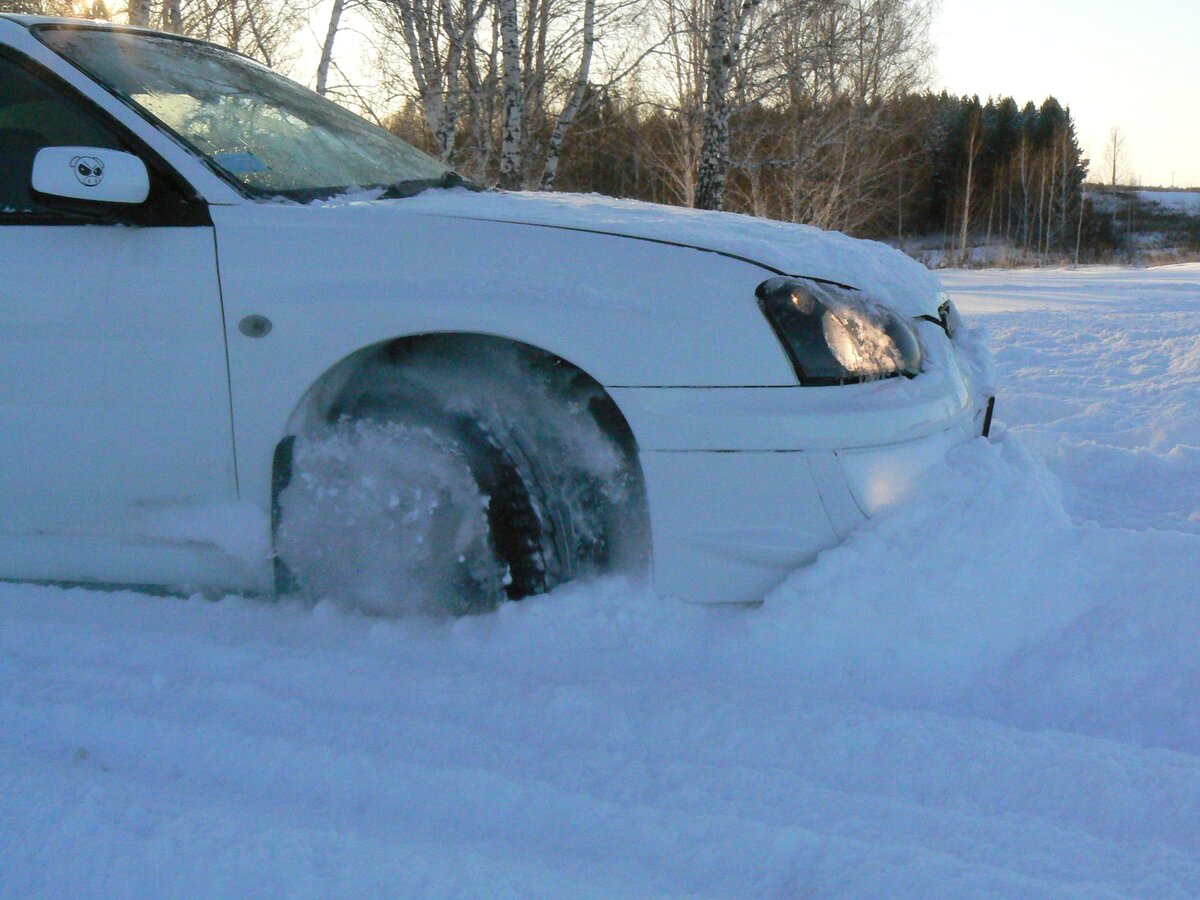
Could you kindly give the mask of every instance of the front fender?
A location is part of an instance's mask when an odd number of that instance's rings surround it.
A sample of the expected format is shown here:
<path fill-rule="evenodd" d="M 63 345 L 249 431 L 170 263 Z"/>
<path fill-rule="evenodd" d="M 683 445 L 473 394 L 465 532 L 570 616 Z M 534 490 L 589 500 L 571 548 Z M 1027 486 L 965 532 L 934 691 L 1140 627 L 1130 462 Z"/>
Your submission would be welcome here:
<path fill-rule="evenodd" d="M 570 361 L 607 387 L 793 385 L 794 375 L 754 301 L 754 287 L 768 274 L 758 266 L 708 252 L 619 237 L 520 225 L 405 214 L 402 200 L 320 207 L 253 203 L 213 207 L 229 358 L 234 429 L 241 496 L 265 507 L 269 504 L 272 454 L 298 401 L 323 374 L 353 352 L 388 339 L 423 333 L 464 332 L 494 335 L 533 345 Z M 266 317 L 273 327 L 265 336 L 249 337 L 237 325 L 251 315 Z"/>
<path fill-rule="evenodd" d="M 269 317 L 277 329 L 271 337 L 323 368 L 350 351 L 391 337 L 438 331 L 490 333 L 538 346 L 573 361 L 603 384 L 631 386 L 794 385 L 794 377 L 757 307 L 753 289 L 770 273 L 756 265 L 705 251 L 616 236 L 524 225 L 405 214 L 402 200 L 321 207 L 248 203 L 214 209 L 226 311 L 232 324 L 250 313 Z"/>

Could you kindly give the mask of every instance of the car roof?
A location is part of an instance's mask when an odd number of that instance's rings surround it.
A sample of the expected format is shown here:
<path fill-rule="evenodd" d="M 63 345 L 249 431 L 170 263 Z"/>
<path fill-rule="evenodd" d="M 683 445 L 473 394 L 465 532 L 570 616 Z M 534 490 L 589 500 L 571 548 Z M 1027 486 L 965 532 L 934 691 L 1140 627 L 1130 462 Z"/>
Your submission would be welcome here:
<path fill-rule="evenodd" d="M 7 20 L 28 29 L 40 26 L 63 26 L 71 28 L 83 28 L 149 35 L 213 47 L 260 65 L 257 61 L 243 52 L 226 47 L 211 41 L 152 28 L 135 27 L 105 20 L 4 13 L 0 12 L 0 20 Z"/>
<path fill-rule="evenodd" d="M 18 24 L 28 27 L 40 24 L 79 24 L 94 23 L 94 20 L 24 14 L 0 13 L 0 18 L 12 21 Z"/>
<path fill-rule="evenodd" d="M 11 21 L 26 28 L 30 28 L 41 25 L 52 25 L 119 29 L 123 31 L 139 31 L 143 32 L 161 34 L 153 29 L 137 28 L 106 20 L 69 17 L 62 17 L 6 13 L 0 12 L 0 19 Z"/>

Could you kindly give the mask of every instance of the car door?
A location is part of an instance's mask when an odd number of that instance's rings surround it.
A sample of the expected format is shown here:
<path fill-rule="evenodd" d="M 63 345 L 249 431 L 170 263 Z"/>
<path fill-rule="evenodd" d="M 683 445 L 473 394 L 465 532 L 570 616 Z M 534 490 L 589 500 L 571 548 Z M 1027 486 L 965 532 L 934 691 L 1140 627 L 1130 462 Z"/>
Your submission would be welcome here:
<path fill-rule="evenodd" d="M 205 552 L 221 542 L 221 510 L 237 500 L 226 353 L 213 230 L 204 204 L 138 140 L 36 63 L 0 46 L 0 577 L 135 583 L 210 583 L 223 578 Z M 64 206 L 30 190 L 33 155 L 44 146 L 78 146 L 134 152 L 150 166 L 151 193 L 146 203 L 123 211 Z"/>

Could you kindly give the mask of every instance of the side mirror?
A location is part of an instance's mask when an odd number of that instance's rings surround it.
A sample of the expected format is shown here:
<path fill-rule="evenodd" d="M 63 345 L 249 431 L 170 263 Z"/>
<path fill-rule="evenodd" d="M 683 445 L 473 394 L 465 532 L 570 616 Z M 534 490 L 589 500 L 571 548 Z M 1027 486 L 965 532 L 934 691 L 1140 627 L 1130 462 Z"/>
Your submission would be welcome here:
<path fill-rule="evenodd" d="M 47 147 L 37 151 L 32 170 L 32 188 L 38 193 L 52 197 L 112 204 L 141 204 L 149 195 L 149 173 L 142 160 L 133 154 L 103 148 L 74 146 L 76 147 Z"/>

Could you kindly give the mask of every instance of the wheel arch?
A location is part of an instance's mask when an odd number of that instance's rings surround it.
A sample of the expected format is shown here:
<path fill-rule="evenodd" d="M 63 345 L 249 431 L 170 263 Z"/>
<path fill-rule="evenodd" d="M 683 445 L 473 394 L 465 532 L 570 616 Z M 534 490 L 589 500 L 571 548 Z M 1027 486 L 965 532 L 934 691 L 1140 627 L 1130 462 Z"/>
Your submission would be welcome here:
<path fill-rule="evenodd" d="M 296 437 L 309 429 L 336 421 L 347 404 L 347 395 L 372 367 L 401 367 L 406 359 L 435 345 L 462 353 L 481 347 L 508 350 L 529 358 L 532 365 L 560 367 L 582 382 L 600 402 L 589 407 L 598 427 L 621 451 L 633 477 L 639 521 L 634 533 L 641 532 L 645 544 L 642 565 L 649 572 L 652 552 L 649 510 L 645 476 L 640 458 L 638 438 L 630 420 L 613 395 L 601 382 L 581 366 L 560 354 L 523 340 L 484 332 L 439 330 L 413 333 L 378 341 L 347 354 L 330 366 L 310 384 L 294 407 L 274 447 L 271 464 L 271 494 L 270 503 L 272 536 L 279 526 L 281 518 L 280 495 L 291 481 L 292 452 Z M 275 584 L 277 592 L 288 588 L 287 574 L 276 559 Z M 563 395 L 564 403 L 572 399 Z"/>
<path fill-rule="evenodd" d="M 603 383 L 584 367 L 563 354 L 526 340 L 492 333 L 463 330 L 430 330 L 392 337 L 364 346 L 345 355 L 328 367 L 306 388 L 287 419 L 281 439 L 296 434 L 312 422 L 326 421 L 338 402 L 338 396 L 353 377 L 372 365 L 401 365 L 406 355 L 418 352 L 429 342 L 458 342 L 507 347 L 539 356 L 545 361 L 568 368 L 584 378 L 601 393 L 616 415 L 610 426 L 620 431 L 621 448 L 636 452 L 640 445 L 631 423 L 612 394 Z"/>

